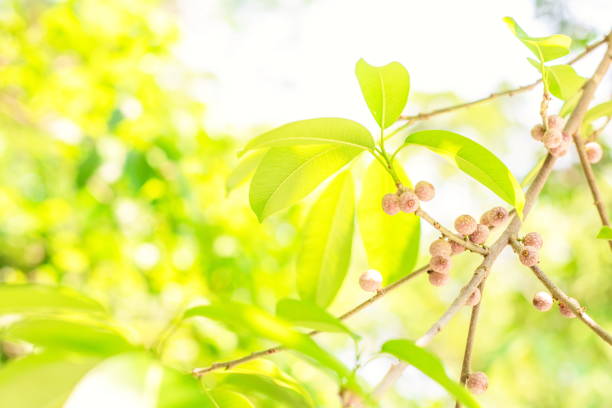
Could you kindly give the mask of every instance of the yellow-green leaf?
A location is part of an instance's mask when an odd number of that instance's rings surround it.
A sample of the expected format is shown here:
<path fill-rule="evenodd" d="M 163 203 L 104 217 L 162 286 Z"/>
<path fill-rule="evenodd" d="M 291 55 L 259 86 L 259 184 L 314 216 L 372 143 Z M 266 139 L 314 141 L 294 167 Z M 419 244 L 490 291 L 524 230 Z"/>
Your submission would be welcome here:
<path fill-rule="evenodd" d="M 243 183 L 255 172 L 266 152 L 267 151 L 263 149 L 254 152 L 243 158 L 231 172 L 226 181 L 226 190 L 229 192 Z"/>
<path fill-rule="evenodd" d="M 91 313 L 100 314 L 105 313 L 104 308 L 98 303 L 92 299 L 72 289 L 65 287 L 54 286 L 35 284 L 5 284 L 0 286 L 0 314 L 56 313 Z"/>
<path fill-rule="evenodd" d="M 349 335 L 355 339 L 359 337 L 354 333 L 340 320 L 312 302 L 287 298 L 279 301 L 277 304 L 276 312 L 279 317 L 298 326 L 313 329 L 319 331 L 344 333 Z"/>
<path fill-rule="evenodd" d="M 598 234 L 596 238 L 601 239 L 612 240 L 612 228 L 611 228 L 608 226 L 603 226 L 598 233 Z"/>
<path fill-rule="evenodd" d="M 570 52 L 571 38 L 565 35 L 558 34 L 545 37 L 530 37 L 525 32 L 516 22 L 512 17 L 506 17 L 503 19 L 513 33 L 541 62 L 545 62 L 559 58 L 566 55 Z"/>

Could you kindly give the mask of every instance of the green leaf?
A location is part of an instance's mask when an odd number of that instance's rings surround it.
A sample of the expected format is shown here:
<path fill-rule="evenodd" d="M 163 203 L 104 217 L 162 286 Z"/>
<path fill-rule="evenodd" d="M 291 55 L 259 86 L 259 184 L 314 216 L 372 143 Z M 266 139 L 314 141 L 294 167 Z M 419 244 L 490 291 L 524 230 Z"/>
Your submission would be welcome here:
<path fill-rule="evenodd" d="M 310 144 L 340 144 L 367 150 L 373 149 L 375 145 L 370 132 L 364 127 L 358 123 L 349 119 L 337 118 L 318 118 L 288 123 L 256 137 L 247 144 L 241 154 L 249 150 L 262 148 Z"/>
<path fill-rule="evenodd" d="M 350 172 L 346 171 L 336 177 L 323 192 L 311 209 L 303 227 L 302 244 L 296 260 L 297 281 L 298 289 L 301 298 L 310 300 L 324 308 L 332 302 L 340 288 L 346 276 L 350 262 L 354 228 L 354 189 L 352 177 Z"/>
<path fill-rule="evenodd" d="M 185 311 L 185 317 L 202 316 L 218 321 L 234 329 L 250 333 L 250 335 L 271 340 L 312 358 L 323 366 L 331 369 L 337 373 L 340 377 L 347 378 L 351 376 L 350 371 L 334 357 L 316 344 L 309 336 L 294 329 L 289 323 L 270 314 L 252 305 L 229 301 L 221 304 L 217 304 L 195 307 Z"/>
<path fill-rule="evenodd" d="M 226 389 L 220 388 L 222 389 L 215 389 L 209 392 L 214 400 L 214 408 L 257 408 L 249 400 L 248 398 L 244 396 L 239 393 Z"/>
<path fill-rule="evenodd" d="M 585 137 L 589 135 L 588 129 L 592 129 L 592 122 L 602 117 L 607 117 L 612 116 L 612 101 L 608 101 L 600 104 L 588 110 L 582 122 L 580 134 Z"/>
<path fill-rule="evenodd" d="M 0 314 L 52 313 L 105 313 L 104 308 L 100 304 L 78 292 L 66 287 L 51 286 L 34 284 L 5 284 L 0 286 Z"/>
<path fill-rule="evenodd" d="M 412 214 L 400 213 L 390 217 L 382 211 L 381 202 L 384 194 L 395 192 L 397 188 L 388 173 L 377 161 L 373 161 L 368 168 L 363 180 L 362 192 L 358 207 L 358 221 L 360 233 L 367 255 L 369 267 L 378 270 L 382 275 L 386 284 L 393 282 L 412 271 L 418 257 L 420 238 L 420 218 Z M 395 166 L 404 185 L 411 186 L 410 182 L 400 169 Z"/>
<path fill-rule="evenodd" d="M 274 407 L 301 408 L 307 408 L 312 407 L 310 401 L 301 394 L 273 378 L 258 374 L 230 373 L 225 376 L 221 384 L 223 388 L 228 388 L 237 391 L 246 396 L 251 400 L 260 400 L 268 405 L 272 403 Z"/>
<path fill-rule="evenodd" d="M 250 189 L 250 201 L 251 207 L 260 221 L 273 213 L 290 206 L 303 198 L 325 180 L 343 167 L 364 150 L 359 148 L 343 145 L 334 146 L 299 146 L 271 148 L 263 158 L 252 179 Z"/>
<path fill-rule="evenodd" d="M 74 321 L 51 318 L 27 318 L 13 324 L 4 332 L 4 337 L 9 340 L 21 340 L 43 348 L 62 350 L 106 356 L 127 351 L 134 348 L 121 334 L 108 326 L 95 323 L 88 324 Z"/>
<path fill-rule="evenodd" d="M 603 226 L 598 233 L 597 237 L 595 238 L 601 239 L 612 240 L 612 228 L 608 226 Z"/>
<path fill-rule="evenodd" d="M 309 301 L 304 301 L 292 299 L 282 299 L 277 304 L 276 312 L 279 317 L 296 325 L 312 329 L 319 331 L 345 333 L 356 339 L 360 338 L 338 319 L 317 305 Z"/>
<path fill-rule="evenodd" d="M 9 363 L 0 369 L 0 407 L 31 408 L 63 408 L 66 400 L 80 379 L 93 367 L 101 361 L 100 357 L 70 354 L 65 352 L 49 351 L 39 354 L 33 354 Z"/>
<path fill-rule="evenodd" d="M 413 342 L 409 340 L 398 339 L 386 342 L 382 347 L 382 351 L 393 355 L 403 361 L 409 363 L 442 386 L 461 403 L 470 408 L 479 408 L 480 404 L 476 400 L 463 386 L 449 378 L 446 373 L 442 363 L 434 354 L 425 349 L 418 346 Z"/>
<path fill-rule="evenodd" d="M 370 65 L 365 60 L 361 59 L 357 62 L 355 71 L 365 100 L 372 115 L 381 128 L 385 129 L 392 125 L 400 116 L 407 102 L 410 86 L 410 79 L 409 74 L 405 68 L 398 62 L 393 62 L 383 66 L 378 67 Z"/>
<path fill-rule="evenodd" d="M 545 37 L 531 37 L 526 34 L 513 18 L 509 17 L 505 17 L 503 20 L 508 26 L 513 33 L 540 61 L 545 62 L 559 58 L 566 55 L 570 52 L 571 38 L 565 35 L 558 34 Z"/>
<path fill-rule="evenodd" d="M 254 152 L 243 158 L 235 168 L 231 172 L 226 181 L 226 189 L 228 193 L 246 181 L 255 171 L 261 162 L 262 159 L 267 152 L 266 150 L 260 150 Z"/>
<path fill-rule="evenodd" d="M 458 168 L 488 188 L 502 199 L 514 207 L 520 215 L 524 206 L 524 194 L 518 182 L 503 162 L 483 146 L 465 137 L 453 132 L 442 130 L 428 130 L 409 134 L 404 143 L 423 146 L 453 162 Z"/>
<path fill-rule="evenodd" d="M 543 76 L 546 81 L 547 88 L 553 95 L 562 100 L 567 101 L 574 97 L 582 87 L 586 79 L 577 74 L 573 67 L 566 65 L 554 65 L 552 66 L 543 66 L 545 74 Z M 529 61 L 539 72 L 542 67 L 541 64 L 529 58 Z"/>
<path fill-rule="evenodd" d="M 560 116 L 565 118 L 566 117 L 574 110 L 578 103 L 582 95 L 582 90 L 577 91 L 574 95 L 564 102 L 559 112 Z"/>

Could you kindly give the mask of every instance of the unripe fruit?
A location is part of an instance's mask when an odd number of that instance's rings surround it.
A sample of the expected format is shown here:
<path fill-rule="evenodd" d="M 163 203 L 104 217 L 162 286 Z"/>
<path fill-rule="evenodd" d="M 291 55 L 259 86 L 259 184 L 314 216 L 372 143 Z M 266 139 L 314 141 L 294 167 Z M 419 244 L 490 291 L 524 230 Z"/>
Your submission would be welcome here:
<path fill-rule="evenodd" d="M 536 124 L 531 130 L 531 134 L 532 138 L 538 141 L 542 141 L 545 131 L 545 127 L 541 124 Z"/>
<path fill-rule="evenodd" d="M 448 274 L 450 270 L 451 266 L 451 262 L 450 258 L 438 255 L 431 257 L 430 264 L 430 268 L 435 272 L 444 274 Z"/>
<path fill-rule="evenodd" d="M 397 214 L 400 210 L 400 201 L 399 197 L 395 194 L 384 194 L 382 201 L 382 207 L 384 212 L 389 215 L 393 215 Z"/>
<path fill-rule="evenodd" d="M 533 306 L 540 311 L 548 311 L 552 307 L 553 301 L 552 296 L 547 292 L 537 292 L 534 296 L 532 302 Z"/>
<path fill-rule="evenodd" d="M 414 192 L 410 191 L 404 191 L 399 197 L 399 206 L 400 210 L 407 213 L 411 213 L 415 211 L 419 208 L 419 200 L 417 196 Z"/>
<path fill-rule="evenodd" d="M 442 286 L 446 284 L 450 278 L 450 274 L 444 274 L 436 272 L 430 272 L 428 278 L 429 282 L 433 285 L 436 286 Z"/>
<path fill-rule="evenodd" d="M 590 163 L 596 163 L 600 161 L 603 156 L 603 151 L 601 145 L 598 144 L 600 143 L 594 142 L 590 142 L 585 145 L 585 151 L 587 159 Z"/>
<path fill-rule="evenodd" d="M 479 244 L 483 244 L 486 240 L 488 237 L 489 233 L 489 229 L 486 225 L 480 224 L 478 224 L 476 230 L 471 234 L 469 236 L 470 241 L 477 245 Z"/>
<path fill-rule="evenodd" d="M 486 226 L 491 226 L 490 218 L 490 211 L 487 211 L 483 213 L 480 218 L 480 222 L 479 223 Z"/>
<path fill-rule="evenodd" d="M 559 146 L 552 148 L 549 149 L 549 153 L 553 156 L 556 157 L 560 157 L 564 156 L 567 152 L 568 150 L 568 146 L 566 143 L 562 142 Z"/>
<path fill-rule="evenodd" d="M 450 241 L 451 250 L 451 255 L 455 255 L 461 253 L 465 251 L 465 247 L 462 245 L 454 241 Z"/>
<path fill-rule="evenodd" d="M 500 226 L 508 217 L 508 211 L 503 207 L 494 207 L 493 209 L 489 210 L 488 214 L 487 219 L 489 223 L 489 226 L 494 227 Z"/>
<path fill-rule="evenodd" d="M 429 201 L 434 198 L 435 194 L 435 190 L 434 186 L 430 183 L 425 181 L 419 181 L 415 187 L 415 193 L 420 200 L 425 201 Z"/>
<path fill-rule="evenodd" d="M 359 281 L 360 286 L 364 291 L 373 292 L 377 291 L 381 288 L 382 280 L 382 276 L 377 270 L 371 269 L 361 274 Z"/>
<path fill-rule="evenodd" d="M 548 149 L 554 148 L 558 146 L 562 143 L 563 139 L 562 133 L 560 130 L 556 129 L 548 129 L 545 133 L 543 137 L 543 141 L 545 145 Z"/>
<path fill-rule="evenodd" d="M 455 221 L 454 225 L 457 232 L 462 235 L 469 235 L 476 230 L 477 224 L 474 218 L 469 215 L 460 215 Z"/>
<path fill-rule="evenodd" d="M 526 266 L 530 267 L 536 265 L 539 261 L 539 257 L 537 248 L 529 246 L 524 246 L 519 253 L 519 258 L 521 263 Z"/>
<path fill-rule="evenodd" d="M 451 246 L 448 242 L 443 239 L 438 239 L 433 241 L 429 248 L 429 251 L 432 256 L 440 255 L 439 256 L 447 257 L 451 256 L 452 250 Z"/>
<path fill-rule="evenodd" d="M 551 115 L 547 117 L 547 124 L 549 129 L 551 129 L 562 130 L 565 124 L 565 119 L 557 115 Z"/>
<path fill-rule="evenodd" d="M 568 305 L 563 302 L 559 302 L 559 310 L 562 315 L 567 318 L 574 318 L 577 316 L 576 315 L 571 309 Z M 576 304 L 577 304 L 577 302 L 574 298 L 570 298 L 570 301 Z"/>
<path fill-rule="evenodd" d="M 481 292 L 479 288 L 476 288 L 470 295 L 466 300 L 465 303 L 468 306 L 472 306 L 472 307 L 476 305 L 480 302 L 481 298 Z"/>
<path fill-rule="evenodd" d="M 467 389 L 474 394 L 481 394 L 485 392 L 488 388 L 488 379 L 486 375 L 482 372 L 475 372 L 470 374 L 469 375 L 466 382 Z"/>
<path fill-rule="evenodd" d="M 562 132 L 562 139 L 563 143 L 564 143 L 568 145 L 571 143 L 572 139 L 571 135 L 567 132 Z"/>
<path fill-rule="evenodd" d="M 538 249 L 541 249 L 543 245 L 543 240 L 539 233 L 535 232 L 531 232 L 527 234 L 526 234 L 523 239 L 523 243 L 525 246 L 529 246 L 534 247 Z"/>

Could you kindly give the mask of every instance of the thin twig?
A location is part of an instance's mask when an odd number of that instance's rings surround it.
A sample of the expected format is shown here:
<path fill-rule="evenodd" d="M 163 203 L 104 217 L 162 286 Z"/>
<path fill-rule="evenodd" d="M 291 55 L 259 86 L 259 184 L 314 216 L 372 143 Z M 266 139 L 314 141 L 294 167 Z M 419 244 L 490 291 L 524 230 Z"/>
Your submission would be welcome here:
<path fill-rule="evenodd" d="M 447 238 L 458 243 L 463 246 L 470 251 L 478 253 L 482 255 L 486 255 L 489 251 L 487 249 L 480 246 L 474 244 L 467 239 L 465 239 L 449 230 L 442 225 L 427 213 L 420 208 L 415 211 L 416 215 L 422 218 L 430 224 Z"/>
<path fill-rule="evenodd" d="M 390 292 L 428 270 L 429 266 L 428 264 L 417 269 L 411 273 L 379 290 L 377 293 L 338 317 L 340 320 L 344 320 L 359 312 Z M 192 374 L 197 377 L 201 376 L 206 373 L 220 369 L 229 369 L 240 364 L 265 356 L 270 355 L 286 349 L 282 346 L 276 346 L 264 350 L 258 351 L 238 359 L 222 362 L 215 363 L 208 367 L 200 368 L 196 368 L 192 370 Z M 308 335 L 314 336 L 320 331 L 310 331 Z"/>
<path fill-rule="evenodd" d="M 429 112 L 425 112 L 414 115 L 404 115 L 400 116 L 399 120 L 408 120 L 412 121 L 428 119 L 434 116 L 473 106 L 496 99 L 503 96 L 512 96 L 532 89 L 542 82 L 542 79 L 538 79 L 532 83 L 518 87 L 513 89 L 490 94 L 489 96 L 472 101 L 435 110 Z M 569 65 L 573 64 L 587 55 L 602 44 L 606 43 L 609 35 L 601 40 L 587 47 L 579 54 L 574 58 L 568 62 Z"/>
<path fill-rule="evenodd" d="M 604 329 L 600 326 L 585 312 L 583 307 L 582 307 L 574 301 L 566 294 L 537 266 L 532 266 L 530 268 L 538 279 L 539 279 L 550 292 L 556 300 L 563 302 L 566 305 L 590 328 L 601 338 L 609 344 L 612 345 L 612 336 Z M 516 253 L 520 251 L 521 247 L 520 243 L 513 239 L 510 242 Z"/>

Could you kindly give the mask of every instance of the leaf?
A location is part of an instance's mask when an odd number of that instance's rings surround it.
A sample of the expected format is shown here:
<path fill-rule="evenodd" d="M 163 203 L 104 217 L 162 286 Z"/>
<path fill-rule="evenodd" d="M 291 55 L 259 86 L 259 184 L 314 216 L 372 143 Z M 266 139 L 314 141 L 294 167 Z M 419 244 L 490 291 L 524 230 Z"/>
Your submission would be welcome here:
<path fill-rule="evenodd" d="M 358 205 L 358 221 L 360 234 L 367 254 L 369 267 L 378 270 L 382 275 L 386 284 L 391 283 L 412 271 L 418 257 L 420 238 L 420 218 L 412 214 L 400 213 L 391 217 L 382 211 L 381 203 L 383 195 L 395 191 L 396 187 L 390 176 L 378 162 L 373 161 L 368 168 L 363 179 L 362 193 Z M 410 182 L 399 168 L 400 177 L 404 185 L 411 186 Z"/>
<path fill-rule="evenodd" d="M 296 260 L 297 282 L 300 298 L 309 300 L 324 308 L 332 302 L 340 288 L 346 276 L 350 262 L 354 228 L 354 190 L 352 177 L 349 171 L 345 171 L 336 177 L 323 192 L 311 209 L 305 222 L 302 235 L 302 244 Z"/>
<path fill-rule="evenodd" d="M 607 117 L 612 116 L 612 101 L 608 101 L 600 104 L 588 110 L 582 122 L 580 134 L 585 137 L 589 135 L 588 129 L 592 129 L 591 123 L 596 120 L 602 117 Z"/>
<path fill-rule="evenodd" d="M 463 386 L 449 378 L 446 373 L 442 363 L 434 354 L 425 349 L 418 346 L 413 342 L 409 340 L 398 339 L 387 341 L 382 347 L 382 351 L 391 354 L 400 359 L 412 365 L 419 370 L 442 386 L 460 402 L 471 408 L 479 408 L 480 404 L 476 400 Z"/>
<path fill-rule="evenodd" d="M 244 157 L 232 171 L 226 181 L 226 189 L 228 193 L 246 181 L 256 170 L 267 151 L 268 150 L 260 150 L 251 153 L 246 157 Z"/>
<path fill-rule="evenodd" d="M 552 66 L 543 66 L 545 74 L 543 76 L 546 81 L 547 88 L 553 95 L 562 100 L 567 101 L 574 97 L 582 87 L 586 79 L 577 74 L 573 67 L 566 65 L 554 65 Z M 538 62 L 531 59 L 529 61 L 539 72 L 542 67 Z"/>
<path fill-rule="evenodd" d="M 24 319 L 13 324 L 5 331 L 6 339 L 24 341 L 46 349 L 53 349 L 106 356 L 127 351 L 134 347 L 118 332 L 107 326 L 100 324 L 87 324 L 79 322 L 52 318 L 37 318 Z"/>
<path fill-rule="evenodd" d="M 375 147 L 374 142 L 370 133 L 367 129 L 357 122 L 348 119 L 338 118 L 318 118 L 314 119 L 304 120 L 289 123 L 274 129 L 259 136 L 251 140 L 245 147 L 241 154 L 249 150 L 267 147 L 274 147 L 311 144 L 327 144 L 331 143 L 345 145 L 366 150 L 370 150 Z"/>
<path fill-rule="evenodd" d="M 410 79 L 409 74 L 405 68 L 398 62 L 393 62 L 383 66 L 378 67 L 370 65 L 365 60 L 361 59 L 357 62 L 355 71 L 365 100 L 372 115 L 381 128 L 385 129 L 392 125 L 400 116 L 407 102 L 410 86 Z"/>
<path fill-rule="evenodd" d="M 263 158 L 252 179 L 250 189 L 250 204 L 257 217 L 261 221 L 271 214 L 289 206 L 302 199 L 321 183 L 348 163 L 364 150 L 359 148 L 342 145 L 336 146 L 300 146 L 271 148 Z"/>
<path fill-rule="evenodd" d="M 580 90 L 567 100 L 564 103 L 561 108 L 558 115 L 565 118 L 574 110 L 578 103 L 582 95 L 582 89 L 580 89 Z"/>
<path fill-rule="evenodd" d="M 273 378 L 258 374 L 228 373 L 222 381 L 222 387 L 232 389 L 241 393 L 253 400 L 261 400 L 268 404 L 274 403 L 273 407 L 304 408 L 312 407 L 312 404 L 299 393 L 289 387 L 284 386 L 283 384 L 274 380 Z"/>
<path fill-rule="evenodd" d="M 571 38 L 565 35 L 558 34 L 545 37 L 531 37 L 526 34 L 513 18 L 509 17 L 502 18 L 513 33 L 540 61 L 545 62 L 559 58 L 566 55 L 570 52 Z"/>
<path fill-rule="evenodd" d="M 221 388 L 210 391 L 210 394 L 214 400 L 214 408 L 257 408 L 249 400 L 249 399 L 239 393 L 226 389 Z"/>
<path fill-rule="evenodd" d="M 598 233 L 597 237 L 595 238 L 601 239 L 612 240 L 612 228 L 608 226 L 603 226 Z"/>
<path fill-rule="evenodd" d="M 311 302 L 292 299 L 281 299 L 277 304 L 276 312 L 279 317 L 296 325 L 312 329 L 319 331 L 345 333 L 356 339 L 360 338 L 338 319 L 317 305 Z"/>
<path fill-rule="evenodd" d="M 331 369 L 337 373 L 340 377 L 347 378 L 351 376 L 350 371 L 333 356 L 321 348 L 308 336 L 292 328 L 290 324 L 254 306 L 236 302 L 227 301 L 221 304 L 217 304 L 194 307 L 185 312 L 185 318 L 197 316 L 206 317 L 220 322 L 234 329 L 245 331 L 254 336 L 271 340 L 312 358 L 323 366 Z"/>
<path fill-rule="evenodd" d="M 423 146 L 453 162 L 458 168 L 488 188 L 502 199 L 514 207 L 520 215 L 524 206 L 524 194 L 519 183 L 501 160 L 483 146 L 465 137 L 453 132 L 442 130 L 427 130 L 410 134 L 405 140 L 405 144 L 414 144 Z"/>
<path fill-rule="evenodd" d="M 66 287 L 53 286 L 33 284 L 6 284 L 0 286 L 0 314 L 48 313 L 105 313 L 104 308 L 100 304 L 78 292 Z"/>
<path fill-rule="evenodd" d="M 79 380 L 94 366 L 101 361 L 100 357 L 90 355 L 86 356 L 70 354 L 65 352 L 48 351 L 38 354 L 33 354 L 17 360 L 12 361 L 0 369 L 0 407 L 31 408 L 63 408 L 66 400 Z"/>

